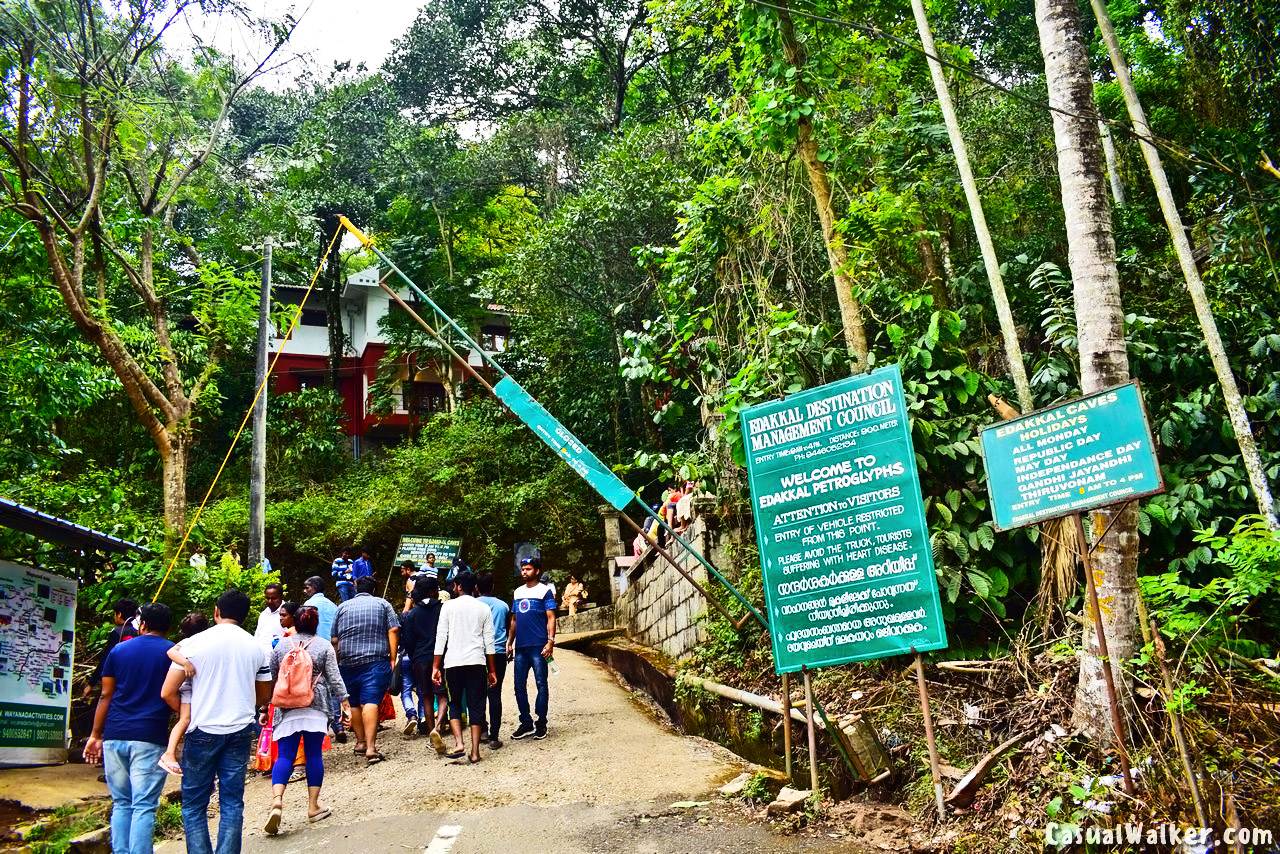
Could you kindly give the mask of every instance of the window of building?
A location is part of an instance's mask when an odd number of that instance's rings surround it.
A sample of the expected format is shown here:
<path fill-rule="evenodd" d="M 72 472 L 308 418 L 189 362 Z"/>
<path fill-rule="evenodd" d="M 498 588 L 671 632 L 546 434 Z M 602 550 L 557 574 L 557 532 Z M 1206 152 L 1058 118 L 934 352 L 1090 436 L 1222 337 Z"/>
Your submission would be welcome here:
<path fill-rule="evenodd" d="M 304 308 L 301 313 L 299 324 L 304 326 L 327 327 L 327 313 L 325 309 Z"/>
<path fill-rule="evenodd" d="M 510 330 L 507 326 L 493 325 L 486 325 L 481 328 L 481 346 L 487 352 L 494 353 L 505 352 L 510 336 Z"/>
<path fill-rule="evenodd" d="M 318 388 L 324 386 L 327 378 L 325 372 L 321 371 L 293 371 L 293 376 L 297 379 L 300 389 Z"/>
<path fill-rule="evenodd" d="M 406 411 L 410 411 L 421 419 L 446 410 L 446 392 L 444 386 L 440 383 L 430 383 L 410 382 L 402 384 L 402 393 Z"/>

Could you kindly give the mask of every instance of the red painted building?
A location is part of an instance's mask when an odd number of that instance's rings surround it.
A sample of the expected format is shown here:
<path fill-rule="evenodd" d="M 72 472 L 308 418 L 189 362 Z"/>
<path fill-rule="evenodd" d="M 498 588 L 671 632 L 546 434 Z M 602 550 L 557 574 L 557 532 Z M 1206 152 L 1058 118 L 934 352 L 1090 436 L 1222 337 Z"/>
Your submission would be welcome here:
<path fill-rule="evenodd" d="M 383 367 L 388 348 L 379 323 L 391 310 L 391 299 L 378 285 L 379 273 L 375 266 L 350 276 L 341 295 L 342 324 L 348 348 L 340 369 L 339 388 L 346 416 L 345 428 L 352 441 L 352 452 L 357 457 L 374 447 L 394 443 L 430 418 L 435 412 L 453 409 L 466 372 L 457 360 L 434 359 Z M 328 316 L 323 307 L 307 307 L 288 341 L 276 338 L 271 341 L 272 352 L 284 347 L 273 376 L 273 395 L 326 384 L 329 357 Z M 472 331 L 472 336 L 489 355 L 505 349 L 509 335 L 509 314 L 501 305 L 486 304 L 487 315 L 480 328 Z M 383 416 L 371 412 L 370 391 L 380 370 L 396 370 L 394 385 L 397 403 L 393 411 Z M 276 287 L 276 301 L 296 304 L 301 300 L 303 288 Z M 482 354 L 458 349 L 471 366 L 484 372 Z M 404 287 L 399 294 L 412 304 L 411 293 Z"/>

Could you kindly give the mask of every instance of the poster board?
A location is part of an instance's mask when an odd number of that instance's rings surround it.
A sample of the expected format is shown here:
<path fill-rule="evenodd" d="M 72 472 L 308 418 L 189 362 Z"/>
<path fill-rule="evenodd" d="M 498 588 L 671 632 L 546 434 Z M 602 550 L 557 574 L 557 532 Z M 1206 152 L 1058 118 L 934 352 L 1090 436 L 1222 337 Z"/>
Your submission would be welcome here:
<path fill-rule="evenodd" d="M 780 673 L 947 647 L 946 638 L 900 371 L 896 365 L 743 410 L 741 420 L 776 671 Z"/>
<path fill-rule="evenodd" d="M 995 527 L 1003 531 L 1163 492 L 1163 483 L 1148 420 L 1138 384 L 1132 381 L 984 428 L 980 434 Z"/>
<path fill-rule="evenodd" d="M 0 561 L 0 765 L 48 764 L 65 761 L 71 696 L 77 581 L 8 561 Z"/>
<path fill-rule="evenodd" d="M 432 553 L 436 554 L 436 568 L 445 571 L 461 552 L 461 539 L 430 535 L 410 534 L 403 534 L 400 538 L 392 568 L 394 572 L 406 560 L 413 561 L 418 570 L 424 566 L 427 554 Z"/>

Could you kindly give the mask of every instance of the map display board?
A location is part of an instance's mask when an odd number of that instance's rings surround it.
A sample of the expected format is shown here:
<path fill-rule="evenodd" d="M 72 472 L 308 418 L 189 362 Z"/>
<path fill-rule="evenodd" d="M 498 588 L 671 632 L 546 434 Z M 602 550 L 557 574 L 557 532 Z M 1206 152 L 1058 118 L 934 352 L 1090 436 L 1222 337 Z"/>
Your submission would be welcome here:
<path fill-rule="evenodd" d="M 601 495 L 611 506 L 620 511 L 625 509 L 635 497 L 634 492 L 568 430 L 518 384 L 508 376 L 499 381 L 494 388 L 494 394 L 546 444 Z"/>
<path fill-rule="evenodd" d="M 405 534 L 400 537 L 392 569 L 398 568 L 405 560 L 413 561 L 420 570 L 425 564 L 427 554 L 434 553 L 436 557 L 436 568 L 446 570 L 461 551 L 461 539 L 413 534 Z"/>
<path fill-rule="evenodd" d="M 982 429 L 981 439 L 995 526 L 1002 531 L 1162 492 L 1163 483 L 1140 391 L 1136 383 L 1127 383 Z"/>
<path fill-rule="evenodd" d="M 919 651 L 939 650 L 947 645 L 900 372 L 896 365 L 746 409 L 741 420 L 776 670 L 782 673 Z"/>
<path fill-rule="evenodd" d="M 0 748 L 65 748 L 70 705 L 77 581 L 16 564 L 0 560 Z"/>

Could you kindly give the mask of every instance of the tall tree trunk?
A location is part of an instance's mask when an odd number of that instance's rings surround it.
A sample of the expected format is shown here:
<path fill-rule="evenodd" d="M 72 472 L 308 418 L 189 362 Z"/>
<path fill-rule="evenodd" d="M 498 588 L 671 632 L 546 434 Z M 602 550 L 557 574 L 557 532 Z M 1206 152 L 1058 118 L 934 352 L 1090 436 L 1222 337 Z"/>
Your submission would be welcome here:
<path fill-rule="evenodd" d="M 186 429 L 181 426 L 173 426 L 168 430 L 169 442 L 167 452 L 161 451 L 163 470 L 163 504 L 165 527 L 165 555 L 171 556 L 185 531 L 186 523 L 187 497 L 186 493 L 188 456 L 190 448 Z"/>
<path fill-rule="evenodd" d="M 968 152 L 944 75 L 922 0 L 912 0 L 912 8 L 949 138 L 980 248 L 1001 331 L 1009 374 L 1014 384 L 1022 411 L 1029 412 L 1035 408 L 1011 308 L 976 183 L 971 169 Z"/>
<path fill-rule="evenodd" d="M 1118 272 L 1090 71 L 1079 11 L 1076 0 L 1035 0 L 1035 14 L 1045 64 L 1068 241 L 1068 260 L 1073 282 L 1082 390 L 1088 393 L 1129 380 L 1129 373 Z M 1136 570 L 1138 537 L 1136 508 L 1130 505 L 1124 510 L 1111 509 L 1094 512 L 1090 520 L 1096 538 L 1116 514 L 1121 515 L 1093 555 L 1094 574 L 1111 661 L 1119 664 L 1131 657 L 1137 644 L 1138 596 Z M 1079 682 L 1075 700 L 1075 723 L 1097 740 L 1110 740 L 1109 710 L 1090 609 L 1085 609 L 1086 617 Z M 1120 667 L 1115 667 L 1119 698 L 1127 707 L 1132 687 Z"/>
<path fill-rule="evenodd" d="M 341 260 L 339 251 L 332 251 L 327 258 L 325 277 L 328 283 L 326 294 L 326 306 L 329 352 L 329 385 L 336 393 L 340 388 L 341 369 L 345 350 L 345 338 L 341 313 L 341 296 L 343 285 L 341 278 Z M 331 233 L 338 225 L 334 222 L 334 228 L 326 228 L 325 234 Z"/>
<path fill-rule="evenodd" d="M 1151 141 L 1151 129 L 1131 79 L 1128 67 L 1105 6 L 1098 0 L 1090 0 L 1097 18 L 1147 164 L 1184 278 L 1223 396 L 1225 406 L 1260 513 L 1272 529 L 1280 528 L 1273 497 L 1259 449 L 1202 280 L 1158 150 Z"/>
<path fill-rule="evenodd" d="M 1117 209 L 1124 207 L 1126 203 L 1126 195 L 1123 180 L 1118 170 L 1118 160 L 1113 138 L 1105 122 L 1100 120 L 1098 126 L 1104 153 L 1108 180 L 1110 185 L 1114 202 Z"/>
<path fill-rule="evenodd" d="M 868 365 L 869 350 L 862 307 L 851 276 L 848 253 L 842 238 L 835 230 L 836 216 L 831 185 L 826 164 L 818 158 L 819 150 L 810 116 L 800 116 L 797 125 L 797 150 L 805 166 L 820 222 L 830 268 L 834 279 L 847 349 L 852 359 L 852 372 L 856 374 L 865 371 Z M 807 59 L 806 51 L 796 36 L 786 0 L 779 0 L 777 6 L 782 42 L 786 59 L 797 70 L 797 77 L 801 79 Z M 797 83 L 797 93 L 808 94 L 804 84 Z"/>
<path fill-rule="evenodd" d="M 922 231 L 917 234 L 917 243 L 921 258 L 925 279 L 934 301 L 934 307 L 943 311 L 951 306 L 947 289 L 947 281 L 937 254 L 934 248 L 932 240 L 927 233 Z"/>

